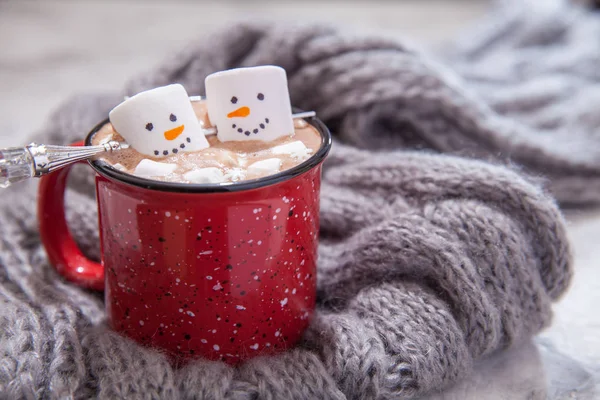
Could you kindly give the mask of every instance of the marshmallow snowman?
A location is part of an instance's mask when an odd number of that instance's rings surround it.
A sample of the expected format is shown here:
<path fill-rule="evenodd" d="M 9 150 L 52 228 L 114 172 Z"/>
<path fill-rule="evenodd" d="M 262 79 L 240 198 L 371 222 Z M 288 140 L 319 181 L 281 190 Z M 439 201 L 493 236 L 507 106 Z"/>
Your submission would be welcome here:
<path fill-rule="evenodd" d="M 143 154 L 158 157 L 165 157 L 179 152 L 196 151 L 210 147 L 192 107 L 187 92 L 181 84 L 172 84 L 139 93 L 129 98 L 114 108 L 109 114 L 109 119 L 116 131 L 124 137 L 131 147 Z"/>
<path fill-rule="evenodd" d="M 205 81 L 208 115 L 211 123 L 217 127 L 217 135 L 220 142 L 254 140 L 271 141 L 283 136 L 290 136 L 294 134 L 294 127 L 285 69 L 275 66 L 258 66 L 260 67 L 240 68 L 217 72 L 206 77 Z"/>

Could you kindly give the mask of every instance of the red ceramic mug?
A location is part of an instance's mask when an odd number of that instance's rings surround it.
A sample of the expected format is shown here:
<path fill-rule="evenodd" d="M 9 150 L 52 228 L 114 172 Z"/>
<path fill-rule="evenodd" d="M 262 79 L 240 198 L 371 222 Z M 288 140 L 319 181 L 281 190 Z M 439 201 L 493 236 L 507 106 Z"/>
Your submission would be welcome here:
<path fill-rule="evenodd" d="M 315 306 L 316 268 L 319 222 L 319 195 L 322 164 L 331 146 L 331 134 L 322 122 L 314 118 L 307 121 L 321 134 L 321 146 L 313 156 L 296 167 L 268 177 L 231 184 L 191 184 L 158 182 L 123 173 L 102 161 L 88 162 L 96 172 L 96 183 L 102 264 L 86 259 L 77 247 L 68 229 L 64 211 L 64 192 L 69 169 L 65 168 L 41 179 L 38 209 L 41 237 L 51 263 L 67 279 L 84 287 L 105 291 L 105 302 L 109 324 L 115 330 L 143 344 L 164 349 L 176 359 L 202 357 L 234 364 L 253 356 L 281 351 L 298 341 L 309 322 Z M 92 136 L 108 121 L 104 121 L 88 134 L 84 144 L 90 145 Z"/>

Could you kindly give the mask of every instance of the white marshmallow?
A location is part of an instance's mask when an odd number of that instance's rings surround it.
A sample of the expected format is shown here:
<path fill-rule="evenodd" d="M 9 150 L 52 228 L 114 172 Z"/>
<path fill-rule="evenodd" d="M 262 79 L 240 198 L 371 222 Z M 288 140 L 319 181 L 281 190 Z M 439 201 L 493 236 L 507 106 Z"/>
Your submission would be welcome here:
<path fill-rule="evenodd" d="M 184 151 L 195 151 L 210 147 L 204 135 L 200 124 L 195 114 L 186 91 L 181 84 L 172 84 L 139 93 L 129 98 L 114 108 L 109 114 L 110 121 L 117 132 L 122 135 L 131 146 L 140 153 L 157 157 L 163 157 Z"/>
<path fill-rule="evenodd" d="M 306 147 L 302 141 L 295 141 L 292 142 L 276 146 L 271 149 L 271 153 L 281 155 L 283 154 L 288 155 L 298 160 L 305 159 L 313 151 Z"/>
<path fill-rule="evenodd" d="M 225 176 L 226 180 L 234 182 L 236 182 L 244 179 L 246 175 L 246 171 L 244 169 L 240 168 L 233 168 L 226 172 Z"/>
<path fill-rule="evenodd" d="M 250 174 L 270 175 L 279 172 L 282 164 L 281 160 L 277 158 L 272 158 L 268 159 L 262 160 L 249 165 L 247 169 Z"/>
<path fill-rule="evenodd" d="M 177 168 L 176 164 L 165 163 L 153 161 L 148 159 L 143 159 L 136 167 L 134 171 L 134 175 L 142 177 L 163 177 L 173 172 Z"/>
<path fill-rule="evenodd" d="M 225 178 L 223 172 L 219 168 L 213 167 L 208 167 L 206 168 L 201 168 L 190 171 L 184 174 L 184 178 L 189 181 L 193 183 L 217 183 L 224 182 Z"/>
<path fill-rule="evenodd" d="M 214 73 L 206 77 L 205 81 L 208 115 L 212 124 L 216 126 L 218 139 L 223 142 L 253 140 L 271 141 L 282 136 L 289 136 L 294 134 L 294 127 L 285 69 L 275 66 L 259 66 L 261 67 L 241 68 L 228 70 Z"/>
<path fill-rule="evenodd" d="M 115 163 L 113 166 L 112 164 L 113 168 L 114 168 L 121 171 L 126 171 L 126 167 L 119 163 Z"/>

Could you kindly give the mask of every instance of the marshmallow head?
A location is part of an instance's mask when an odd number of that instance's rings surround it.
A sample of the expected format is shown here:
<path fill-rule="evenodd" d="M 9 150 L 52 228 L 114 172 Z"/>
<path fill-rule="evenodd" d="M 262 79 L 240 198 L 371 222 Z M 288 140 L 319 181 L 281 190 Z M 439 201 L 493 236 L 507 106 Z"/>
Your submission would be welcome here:
<path fill-rule="evenodd" d="M 271 66 L 256 67 L 235 69 L 218 72 L 207 76 L 205 82 L 208 114 L 211 123 L 217 127 L 217 136 L 220 141 L 235 141 L 254 140 L 271 141 L 283 136 L 289 136 L 294 134 L 294 126 L 285 70 L 281 67 Z"/>
<path fill-rule="evenodd" d="M 178 83 L 142 92 L 126 100 L 113 109 L 109 115 L 110 121 L 117 132 L 136 150 L 140 153 L 156 157 L 165 157 L 180 152 L 201 150 L 209 146 L 191 104 L 187 93 L 183 86 Z"/>

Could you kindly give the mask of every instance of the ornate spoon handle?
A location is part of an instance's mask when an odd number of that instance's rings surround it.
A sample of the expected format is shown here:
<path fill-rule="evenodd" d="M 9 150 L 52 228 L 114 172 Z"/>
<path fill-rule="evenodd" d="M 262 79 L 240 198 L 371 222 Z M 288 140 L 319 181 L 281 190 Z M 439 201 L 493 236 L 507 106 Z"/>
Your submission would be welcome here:
<path fill-rule="evenodd" d="M 49 173 L 72 163 L 89 158 L 97 154 L 119 150 L 125 148 L 126 144 L 115 141 L 110 141 L 102 145 L 92 146 L 61 146 L 38 144 L 33 143 L 24 147 L 16 147 L 0 149 L 0 187 L 3 188 L 7 187 L 14 183 L 19 182 L 34 177 L 38 177 Z"/>

